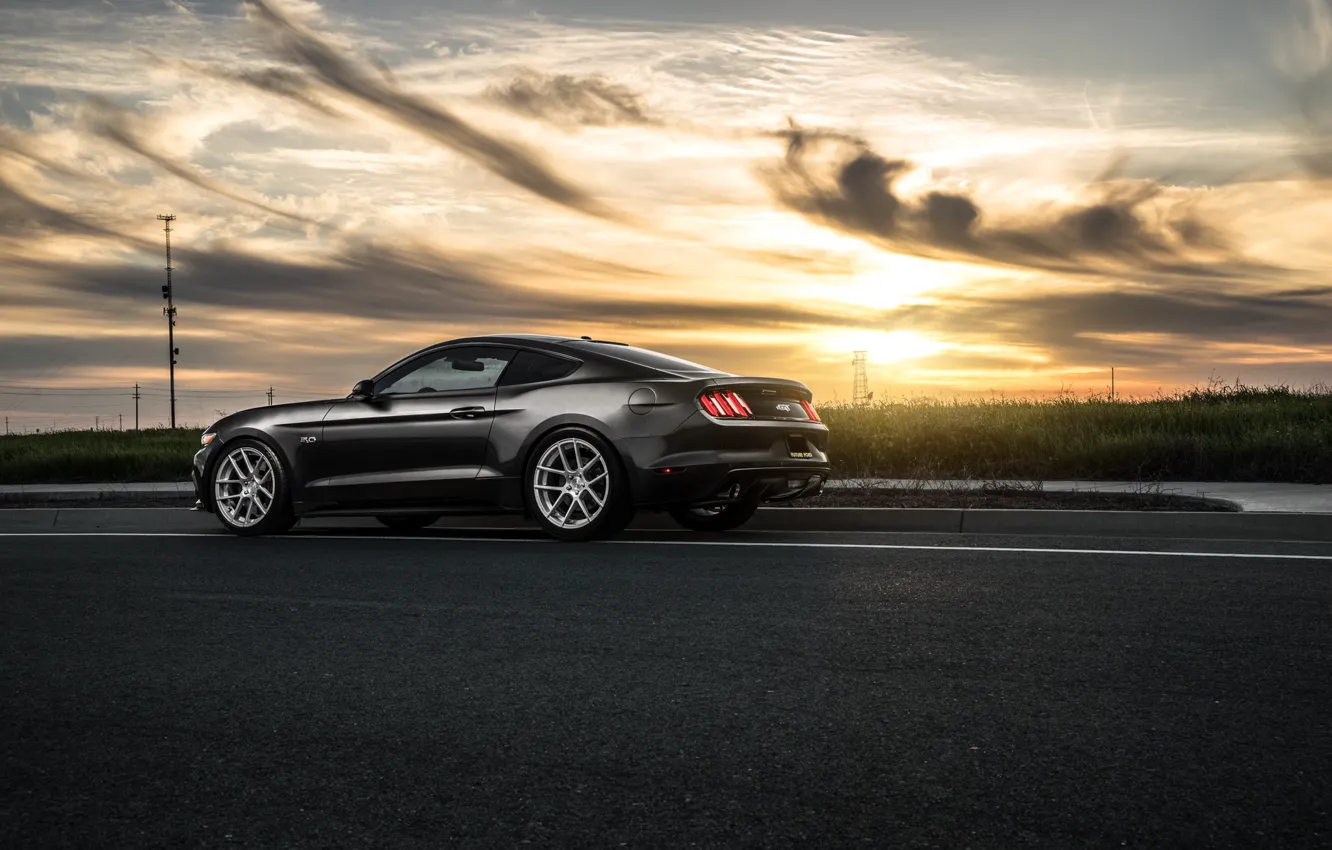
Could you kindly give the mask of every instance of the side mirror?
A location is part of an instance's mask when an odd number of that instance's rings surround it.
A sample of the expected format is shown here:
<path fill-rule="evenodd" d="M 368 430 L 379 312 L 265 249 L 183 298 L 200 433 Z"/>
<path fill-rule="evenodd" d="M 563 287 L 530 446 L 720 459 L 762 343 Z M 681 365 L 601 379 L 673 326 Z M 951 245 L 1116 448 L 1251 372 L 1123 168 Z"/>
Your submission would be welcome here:
<path fill-rule="evenodd" d="M 350 397 L 356 399 L 371 399 L 374 395 L 374 382 L 368 379 L 364 379 L 356 383 L 352 390 Z"/>

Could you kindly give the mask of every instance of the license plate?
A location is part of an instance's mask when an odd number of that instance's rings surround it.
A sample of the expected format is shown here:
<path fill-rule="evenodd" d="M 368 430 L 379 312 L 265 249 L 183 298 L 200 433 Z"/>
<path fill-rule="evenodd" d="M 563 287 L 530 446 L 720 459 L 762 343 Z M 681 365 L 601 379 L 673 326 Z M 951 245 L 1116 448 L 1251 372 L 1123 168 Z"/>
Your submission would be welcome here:
<path fill-rule="evenodd" d="M 806 438 L 802 435 L 791 434 L 787 438 L 787 443 L 789 456 L 793 458 L 804 459 L 810 459 L 814 457 L 813 452 Z"/>

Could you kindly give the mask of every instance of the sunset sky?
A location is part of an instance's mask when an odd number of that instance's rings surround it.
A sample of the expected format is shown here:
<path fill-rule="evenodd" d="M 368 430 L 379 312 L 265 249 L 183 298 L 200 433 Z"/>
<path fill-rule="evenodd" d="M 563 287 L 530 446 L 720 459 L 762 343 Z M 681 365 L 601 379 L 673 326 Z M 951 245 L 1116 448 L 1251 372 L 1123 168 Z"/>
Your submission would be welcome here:
<path fill-rule="evenodd" d="M 826 403 L 851 395 L 851 351 L 866 348 L 876 397 L 1105 390 L 1114 365 L 1120 392 L 1144 394 L 1208 381 L 1332 383 L 1332 13 L 1326 0 L 960 0 L 796 3 L 755 0 L 253 0 L 0 0 L 0 407 L 16 428 L 72 424 L 134 410 L 122 387 L 145 384 L 144 425 L 166 418 L 161 212 L 178 215 L 173 238 L 182 420 L 206 426 L 217 412 L 261 404 L 271 384 L 279 401 L 346 393 L 351 385 L 418 346 L 466 334 L 508 331 L 586 334 L 648 346 L 734 372 L 800 378 Z"/>

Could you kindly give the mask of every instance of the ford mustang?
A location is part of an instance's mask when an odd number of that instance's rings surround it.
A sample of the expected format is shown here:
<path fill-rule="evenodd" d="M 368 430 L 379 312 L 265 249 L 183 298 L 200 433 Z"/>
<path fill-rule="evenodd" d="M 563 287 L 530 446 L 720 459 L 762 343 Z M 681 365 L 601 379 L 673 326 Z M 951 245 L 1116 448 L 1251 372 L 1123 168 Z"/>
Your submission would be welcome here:
<path fill-rule="evenodd" d="M 392 530 L 420 529 L 450 514 L 522 513 L 558 539 L 587 540 L 616 535 L 639 510 L 667 511 L 681 526 L 700 531 L 726 531 L 746 523 L 760 506 L 817 494 L 828 477 L 827 434 L 805 384 L 787 379 L 739 376 L 653 351 L 605 340 L 514 334 L 460 338 L 423 348 L 356 385 L 346 398 L 259 407 L 224 416 L 205 431 L 191 471 L 200 509 L 214 513 L 225 529 L 239 535 L 280 534 L 305 517 L 372 516 Z"/>

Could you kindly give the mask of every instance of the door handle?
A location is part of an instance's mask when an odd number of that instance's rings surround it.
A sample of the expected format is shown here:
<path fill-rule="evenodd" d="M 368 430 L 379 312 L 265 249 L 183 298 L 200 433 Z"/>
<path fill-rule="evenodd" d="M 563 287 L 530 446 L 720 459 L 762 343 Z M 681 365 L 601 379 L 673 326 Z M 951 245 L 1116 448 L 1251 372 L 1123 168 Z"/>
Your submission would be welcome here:
<path fill-rule="evenodd" d="M 450 416 L 456 419 L 473 419 L 485 411 L 485 407 L 475 406 L 457 408 L 450 411 Z"/>

